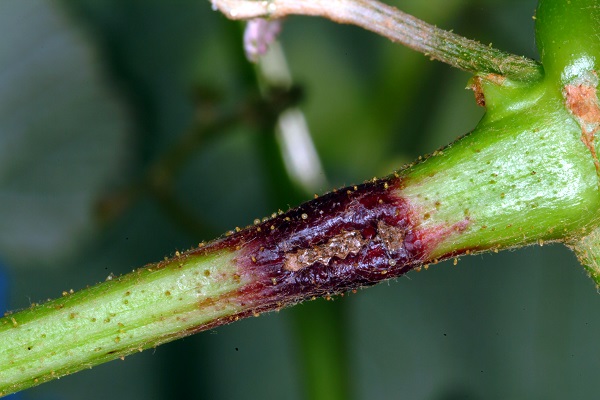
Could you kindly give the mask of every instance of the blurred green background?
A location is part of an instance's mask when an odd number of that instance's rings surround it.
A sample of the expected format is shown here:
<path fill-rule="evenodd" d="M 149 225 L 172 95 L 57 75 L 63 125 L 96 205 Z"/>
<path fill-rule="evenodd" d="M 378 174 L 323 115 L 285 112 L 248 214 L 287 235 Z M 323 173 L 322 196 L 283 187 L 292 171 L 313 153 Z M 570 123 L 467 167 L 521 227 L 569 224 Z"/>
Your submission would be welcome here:
<path fill-rule="evenodd" d="M 169 1 L 78 0 L 73 1 L 5 0 L 0 3 L 0 258 L 6 263 L 10 284 L 10 308 L 15 309 L 105 280 L 109 274 L 121 274 L 203 241 L 313 196 L 296 188 L 284 172 L 269 106 L 279 102 L 261 102 L 255 68 L 244 60 L 241 38 L 244 26 L 212 11 L 209 0 Z M 306 378 L 321 368 L 344 382 L 347 389 L 338 396 L 359 399 L 554 399 L 595 397 L 600 363 L 600 298 L 571 253 L 559 245 L 461 259 L 456 267 L 450 262 L 330 302 L 318 301 L 200 334 L 23 392 L 22 399 L 248 399 L 302 399 L 329 390 Z M 281 39 L 296 88 L 279 96 L 299 107 L 305 114 L 323 169 L 316 193 L 387 174 L 421 154 L 428 153 L 472 129 L 483 113 L 465 87 L 469 76 L 359 29 L 309 17 L 288 18 Z M 514 53 L 536 57 L 533 36 L 534 0 L 389 0 L 391 4 L 439 26 Z"/>

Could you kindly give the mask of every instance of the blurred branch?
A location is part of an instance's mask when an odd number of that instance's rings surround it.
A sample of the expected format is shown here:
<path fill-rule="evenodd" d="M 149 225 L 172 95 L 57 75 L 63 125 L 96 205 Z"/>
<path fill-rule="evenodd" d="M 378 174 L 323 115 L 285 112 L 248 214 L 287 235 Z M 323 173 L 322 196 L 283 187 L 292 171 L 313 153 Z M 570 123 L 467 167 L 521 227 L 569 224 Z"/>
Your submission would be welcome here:
<path fill-rule="evenodd" d="M 541 64 L 528 58 L 507 53 L 434 26 L 390 6 L 375 0 L 278 0 L 263 1 L 243 0 L 212 0 L 213 8 L 218 9 L 228 18 L 245 20 L 257 18 L 281 18 L 291 15 L 307 15 L 324 17 L 338 23 L 357 25 L 440 61 L 472 73 L 489 73 L 498 74 L 518 80 L 533 80 L 542 76 Z"/>

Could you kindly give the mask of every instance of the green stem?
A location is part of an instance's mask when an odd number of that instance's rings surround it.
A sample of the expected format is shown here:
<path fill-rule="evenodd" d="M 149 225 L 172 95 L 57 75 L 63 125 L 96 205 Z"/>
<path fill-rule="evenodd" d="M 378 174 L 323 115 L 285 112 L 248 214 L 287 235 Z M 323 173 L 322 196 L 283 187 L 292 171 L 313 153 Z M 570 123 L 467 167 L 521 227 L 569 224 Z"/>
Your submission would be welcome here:
<path fill-rule="evenodd" d="M 594 25 L 580 28 L 576 34 L 597 33 L 600 10 L 593 1 L 544 0 L 538 12 L 543 60 L 550 64 L 546 75 L 535 80 L 521 81 L 480 74 L 473 83 L 489 112 L 472 133 L 420 162 L 381 180 L 341 189 L 203 246 L 103 283 L 0 319 L 0 395 L 5 395 L 86 368 L 213 327 L 320 296 L 330 296 L 399 276 L 424 264 L 474 252 L 510 248 L 545 241 L 562 241 L 572 245 L 596 275 L 600 200 L 595 133 L 600 114 L 595 77 L 600 57 L 598 46 L 590 46 L 590 54 L 561 29 L 553 37 L 551 30 L 558 20 L 569 23 L 585 21 Z M 562 51 L 563 42 L 573 46 L 573 53 Z M 553 40 L 561 42 L 554 48 Z"/>
<path fill-rule="evenodd" d="M 232 293 L 244 283 L 231 265 L 231 253 L 221 252 L 203 256 L 177 255 L 172 259 L 144 268 L 76 293 L 64 292 L 63 297 L 5 317 L 0 320 L 0 395 L 5 395 L 114 359 L 123 357 L 193 333 L 197 327 L 212 323 L 233 313 L 235 305 L 222 303 L 217 305 L 210 300 L 216 296 Z"/>
<path fill-rule="evenodd" d="M 291 15 L 307 15 L 324 17 L 339 23 L 356 25 L 376 33 L 440 61 L 469 72 L 498 74 L 517 80 L 535 80 L 541 77 L 542 71 L 540 64 L 527 58 L 506 53 L 491 47 L 434 26 L 392 7 L 375 0 L 340 0 L 334 1 L 312 0 L 278 0 L 264 1 L 242 0 L 211 0 L 214 6 L 221 10 L 228 18 L 235 19 L 270 18 L 281 18 Z"/>
<path fill-rule="evenodd" d="M 564 98 L 554 90 L 552 82 L 544 81 L 526 88 L 527 96 L 519 95 L 514 102 L 507 99 L 524 88 L 512 87 L 505 81 L 503 88 L 488 80 L 484 84 L 488 107 L 495 111 L 486 115 L 474 132 L 444 150 L 437 152 L 426 162 L 412 167 L 402 194 L 418 204 L 424 221 L 422 226 L 432 228 L 441 223 L 459 228 L 461 235 L 446 237 L 440 241 L 432 256 L 443 255 L 462 247 L 476 251 L 526 245 L 540 241 L 552 241 L 580 235 L 598 223 L 600 200 L 594 163 L 589 151 L 581 140 L 581 129 L 564 106 Z"/>
<path fill-rule="evenodd" d="M 581 140 L 587 147 L 596 166 L 600 186 L 600 164 L 598 160 L 599 143 L 596 136 L 600 130 L 600 103 L 598 99 L 598 75 L 600 68 L 600 7 L 597 1 L 581 0 L 563 1 L 545 0 L 540 2 L 537 13 L 537 39 L 540 49 L 540 53 L 548 75 L 556 84 L 556 89 L 564 94 L 569 109 L 578 126 Z M 587 235 L 567 242 L 568 246 L 573 249 L 578 258 L 598 287 L 600 287 L 600 228 L 596 227 Z"/>

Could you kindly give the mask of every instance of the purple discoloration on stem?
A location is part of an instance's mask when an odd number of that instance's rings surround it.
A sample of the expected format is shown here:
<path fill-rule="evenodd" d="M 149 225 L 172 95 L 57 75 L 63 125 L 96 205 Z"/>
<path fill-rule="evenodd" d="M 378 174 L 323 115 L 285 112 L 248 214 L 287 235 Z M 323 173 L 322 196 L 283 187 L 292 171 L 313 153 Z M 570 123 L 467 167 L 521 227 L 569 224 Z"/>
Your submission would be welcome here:
<path fill-rule="evenodd" d="M 331 192 L 286 213 L 227 237 L 208 246 L 204 251 L 210 251 L 216 248 L 227 248 L 240 251 L 235 261 L 251 283 L 243 289 L 249 301 L 258 305 L 270 301 L 289 303 L 316 296 L 338 293 L 361 286 L 373 284 L 379 281 L 405 272 L 423 260 L 426 251 L 419 232 L 415 231 L 414 213 L 407 201 L 397 195 L 400 178 L 382 180 Z"/>
<path fill-rule="evenodd" d="M 430 262 L 429 255 L 438 244 L 452 235 L 459 234 L 469 226 L 470 221 L 466 219 L 450 225 L 423 225 L 418 208 L 402 196 L 402 177 L 392 177 L 334 191 L 256 225 L 239 231 L 187 254 L 200 254 L 227 249 L 234 252 L 242 286 L 235 292 L 210 300 L 215 303 L 236 302 L 241 312 L 193 328 L 190 332 L 196 332 L 231 322 L 250 315 L 281 308 L 310 298 L 333 295 L 364 286 L 368 286 L 390 278 L 397 277 L 424 263 Z"/>
<path fill-rule="evenodd" d="M 410 207 L 406 201 L 396 195 L 397 180 L 393 182 L 380 181 L 353 187 L 328 194 L 259 226 L 262 236 L 245 246 L 237 260 L 246 272 L 254 277 L 255 284 L 247 288 L 247 295 L 259 304 L 270 298 L 276 302 L 293 303 L 311 297 L 338 293 L 358 287 L 372 284 L 407 271 L 412 267 L 412 263 L 421 259 L 424 253 L 423 244 L 411 229 L 414 224 Z M 404 241 L 404 246 L 392 245 L 390 239 L 392 235 Z M 310 254 L 303 261 L 298 255 Z"/>

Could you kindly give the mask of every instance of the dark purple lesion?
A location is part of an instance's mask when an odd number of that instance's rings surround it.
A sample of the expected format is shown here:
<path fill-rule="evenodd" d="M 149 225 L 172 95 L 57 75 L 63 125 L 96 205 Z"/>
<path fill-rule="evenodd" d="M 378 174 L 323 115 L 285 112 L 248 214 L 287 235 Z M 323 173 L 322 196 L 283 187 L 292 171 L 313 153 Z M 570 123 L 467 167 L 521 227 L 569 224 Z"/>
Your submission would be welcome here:
<path fill-rule="evenodd" d="M 240 290 L 240 297 L 246 305 L 261 309 L 294 303 L 308 298 L 338 294 L 358 287 L 372 285 L 380 281 L 401 275 L 423 262 L 426 252 L 425 245 L 417 228 L 416 214 L 408 201 L 400 196 L 401 178 L 392 177 L 334 191 L 304 204 L 297 208 L 231 235 L 208 246 L 202 251 L 213 251 L 219 248 L 237 250 L 236 264 L 243 275 L 242 281 L 247 282 Z"/>
<path fill-rule="evenodd" d="M 225 324 L 247 316 L 277 309 L 311 298 L 334 295 L 399 276 L 430 261 L 432 252 L 442 241 L 462 232 L 471 223 L 467 220 L 452 224 L 432 224 L 430 219 L 424 224 L 424 211 L 402 195 L 403 177 L 393 176 L 388 178 L 336 190 L 291 210 L 217 240 L 201 248 L 185 253 L 189 255 L 211 253 L 224 250 L 233 252 L 241 288 L 210 300 L 219 304 L 235 302 L 238 312 L 193 328 L 194 332 Z"/>

